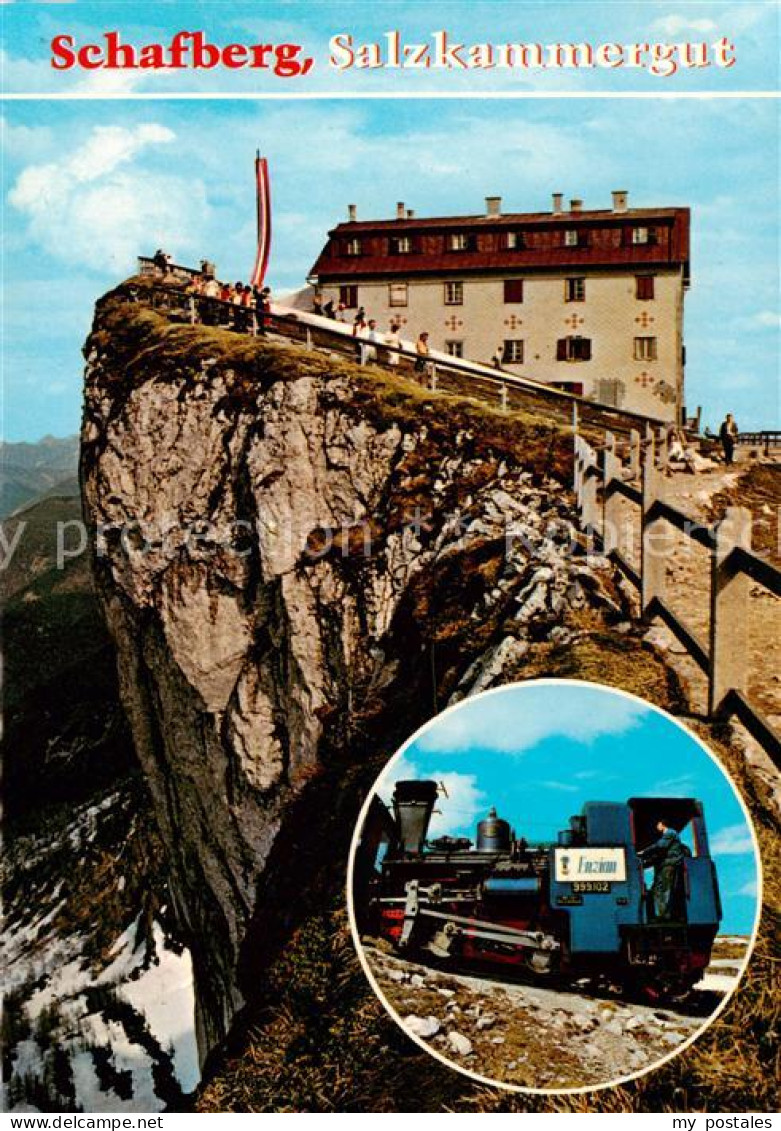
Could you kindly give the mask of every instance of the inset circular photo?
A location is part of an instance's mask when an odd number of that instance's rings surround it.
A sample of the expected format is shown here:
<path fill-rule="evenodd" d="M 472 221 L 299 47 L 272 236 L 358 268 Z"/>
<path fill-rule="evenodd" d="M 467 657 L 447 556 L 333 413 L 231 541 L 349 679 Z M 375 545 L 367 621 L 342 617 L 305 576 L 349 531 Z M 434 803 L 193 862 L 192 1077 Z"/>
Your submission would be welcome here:
<path fill-rule="evenodd" d="M 537 680 L 485 692 L 451 707 L 419 730 L 385 767 L 361 813 L 350 855 L 349 904 L 354 940 L 371 985 L 399 1026 L 431 1054 L 482 1082 L 533 1092 L 569 1092 L 613 1085 L 654 1069 L 692 1042 L 725 1006 L 748 962 L 759 919 L 761 875 L 756 839 L 747 810 L 724 769 L 698 738 L 664 712 L 627 693 L 579 681 Z"/>

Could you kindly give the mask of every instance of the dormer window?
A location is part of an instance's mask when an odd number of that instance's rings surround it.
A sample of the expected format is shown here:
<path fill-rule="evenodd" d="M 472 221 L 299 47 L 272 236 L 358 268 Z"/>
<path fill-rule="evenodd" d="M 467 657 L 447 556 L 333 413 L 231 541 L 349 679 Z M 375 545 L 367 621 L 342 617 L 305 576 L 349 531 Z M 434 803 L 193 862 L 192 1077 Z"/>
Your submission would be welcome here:
<path fill-rule="evenodd" d="M 450 233 L 447 238 L 447 247 L 449 251 L 463 251 L 474 250 L 475 246 L 475 236 L 461 232 L 459 233 Z"/>
<path fill-rule="evenodd" d="M 632 230 L 632 243 L 635 245 L 644 245 L 650 243 L 650 230 L 646 227 L 634 227 Z"/>
<path fill-rule="evenodd" d="M 412 250 L 412 242 L 410 236 L 403 236 L 391 237 L 389 244 L 389 250 L 391 255 L 398 255 L 409 254 Z"/>
<path fill-rule="evenodd" d="M 346 254 L 349 256 L 360 256 L 362 253 L 362 244 L 360 239 L 356 238 L 351 238 L 346 243 Z"/>
<path fill-rule="evenodd" d="M 509 231 L 504 233 L 504 245 L 506 249 L 521 249 L 525 247 L 524 233 L 517 231 Z"/>
<path fill-rule="evenodd" d="M 577 229 L 566 229 L 564 233 L 564 244 L 568 247 L 575 247 L 579 246 L 579 233 Z"/>

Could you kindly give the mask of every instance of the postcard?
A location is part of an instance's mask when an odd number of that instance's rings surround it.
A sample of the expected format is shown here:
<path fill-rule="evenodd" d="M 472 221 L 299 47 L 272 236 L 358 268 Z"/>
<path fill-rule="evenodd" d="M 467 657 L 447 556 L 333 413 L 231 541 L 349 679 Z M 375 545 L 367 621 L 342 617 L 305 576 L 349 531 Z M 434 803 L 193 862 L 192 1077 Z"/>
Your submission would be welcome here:
<path fill-rule="evenodd" d="M 181 1119 L 249 1114 L 523 1113 L 527 1119 L 645 1114 L 682 1131 L 769 1127 L 778 1105 L 776 1055 L 781 737 L 781 426 L 779 422 L 779 7 L 773 0 L 348 3 L 20 3 L 3 3 L 3 461 L 0 559 L 4 652 L 4 1107 L 11 1126 L 174 1128 Z"/>

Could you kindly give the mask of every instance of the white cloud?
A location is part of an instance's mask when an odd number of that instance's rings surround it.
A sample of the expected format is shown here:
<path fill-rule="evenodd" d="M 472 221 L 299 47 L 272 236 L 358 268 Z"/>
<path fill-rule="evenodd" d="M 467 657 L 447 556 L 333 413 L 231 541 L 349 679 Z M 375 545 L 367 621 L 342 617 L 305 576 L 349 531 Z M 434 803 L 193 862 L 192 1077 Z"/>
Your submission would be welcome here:
<path fill-rule="evenodd" d="M 145 170 L 139 159 L 148 151 L 173 142 L 177 136 L 171 130 L 154 122 L 129 128 L 118 126 L 96 126 L 84 142 L 58 161 L 27 166 L 18 177 L 8 196 L 9 203 L 27 219 L 27 234 L 48 253 L 71 263 L 78 262 L 96 270 L 128 270 L 136 255 L 162 242 L 177 252 L 196 251 L 208 208 L 205 189 L 199 180 Z"/>
<path fill-rule="evenodd" d="M 690 797 L 697 794 L 697 781 L 693 774 L 686 774 L 673 777 L 669 777 L 656 782 L 649 790 L 645 791 L 644 796 L 657 797 Z"/>
<path fill-rule="evenodd" d="M 55 73 L 45 62 L 32 60 L 22 57 L 12 55 L 4 49 L 0 48 L 0 70 L 4 77 L 4 86 L 6 90 L 18 92 L 35 92 L 52 88 Z"/>
<path fill-rule="evenodd" d="M 765 328 L 778 329 L 781 325 L 781 314 L 775 311 L 767 310 L 758 312 L 750 317 L 747 321 L 755 328 Z"/>
<path fill-rule="evenodd" d="M 51 128 L 44 126 L 30 126 L 12 123 L 6 116 L 0 116 L 0 142 L 4 153 L 10 158 L 23 161 L 34 161 L 43 159 L 50 154 L 54 139 Z"/>
<path fill-rule="evenodd" d="M 573 784 L 558 781 L 549 779 L 536 783 L 545 788 L 559 792 L 576 793 L 580 792 L 580 787 Z"/>
<path fill-rule="evenodd" d="M 706 34 L 716 31 L 717 27 L 714 21 L 706 18 L 700 19 L 692 19 L 676 14 L 671 14 L 655 20 L 651 26 L 654 30 L 671 37 L 689 33 Z"/>
<path fill-rule="evenodd" d="M 739 855 L 754 853 L 754 843 L 748 827 L 743 823 L 738 823 L 718 830 L 710 839 L 710 850 L 712 855 Z"/>
<path fill-rule="evenodd" d="M 647 715 L 649 708 L 628 698 L 605 690 L 576 686 L 528 684 L 507 689 L 478 700 L 468 700 L 432 723 L 417 740 L 417 747 L 428 752 L 455 752 L 478 748 L 509 754 L 521 754 L 547 739 L 559 736 L 587 744 L 603 736 L 619 736 L 631 730 Z"/>

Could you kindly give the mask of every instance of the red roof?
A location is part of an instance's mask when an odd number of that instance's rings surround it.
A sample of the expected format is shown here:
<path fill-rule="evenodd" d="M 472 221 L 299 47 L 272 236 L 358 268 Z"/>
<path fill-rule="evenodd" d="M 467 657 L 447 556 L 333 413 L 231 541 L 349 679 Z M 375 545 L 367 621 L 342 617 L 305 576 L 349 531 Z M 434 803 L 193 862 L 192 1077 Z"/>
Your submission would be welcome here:
<path fill-rule="evenodd" d="M 648 268 L 662 266 L 682 266 L 688 276 L 690 212 L 688 208 L 661 208 L 657 209 L 632 209 L 620 214 L 609 210 L 561 213 L 533 213 L 345 222 L 336 226 L 311 271 L 322 281 L 361 277 L 410 276 L 424 274 L 506 273 L 565 268 L 574 272 L 586 267 Z M 446 236 L 464 232 L 470 244 L 469 250 L 448 251 Z M 409 236 L 412 242 L 411 252 L 393 253 L 390 239 L 395 235 Z M 649 243 L 633 243 L 630 229 L 638 227 L 648 228 L 652 236 Z M 576 229 L 584 242 L 576 248 L 564 244 L 564 231 Z M 505 247 L 507 231 L 521 234 L 523 246 L 514 248 Z M 354 239 L 360 239 L 361 255 L 347 255 L 347 243 Z"/>

